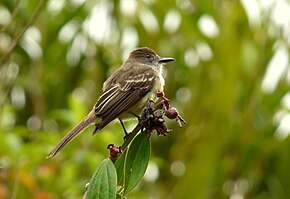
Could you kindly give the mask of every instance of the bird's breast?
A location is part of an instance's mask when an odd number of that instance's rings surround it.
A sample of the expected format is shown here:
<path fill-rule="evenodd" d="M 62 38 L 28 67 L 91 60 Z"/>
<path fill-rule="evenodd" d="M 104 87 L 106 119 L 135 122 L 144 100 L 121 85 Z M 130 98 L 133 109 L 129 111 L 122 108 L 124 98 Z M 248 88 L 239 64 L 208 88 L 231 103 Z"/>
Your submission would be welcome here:
<path fill-rule="evenodd" d="M 143 109 L 146 105 L 149 100 L 154 100 L 152 101 L 157 102 L 158 100 L 158 98 L 156 94 L 157 91 L 163 91 L 163 86 L 164 88 L 165 81 L 163 77 L 159 72 L 155 71 L 155 75 L 156 75 L 153 87 L 152 88 L 141 100 L 127 111 L 123 113 L 120 117 L 122 119 L 128 119 L 132 118 L 132 113 L 137 114 L 135 115 L 140 115 Z"/>

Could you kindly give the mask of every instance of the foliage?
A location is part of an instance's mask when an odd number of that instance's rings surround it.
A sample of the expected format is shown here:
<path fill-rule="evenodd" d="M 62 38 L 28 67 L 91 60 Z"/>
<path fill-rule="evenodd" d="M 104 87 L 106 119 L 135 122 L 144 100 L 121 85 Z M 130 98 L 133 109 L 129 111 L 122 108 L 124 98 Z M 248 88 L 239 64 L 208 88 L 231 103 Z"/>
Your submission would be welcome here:
<path fill-rule="evenodd" d="M 147 137 L 147 133 L 143 132 L 137 135 L 133 140 L 128 148 L 121 155 L 117 160 L 114 166 L 110 158 L 103 160 L 96 170 L 94 175 L 92 177 L 86 196 L 87 199 L 95 198 L 125 198 L 128 194 L 140 181 L 144 175 L 148 165 L 150 153 L 150 146 L 149 137 Z M 116 192 L 118 188 L 118 197 Z"/>
<path fill-rule="evenodd" d="M 86 196 L 86 198 L 90 199 L 105 198 L 114 198 L 116 197 L 117 183 L 117 176 L 116 171 L 114 165 L 111 160 L 108 158 L 104 160 L 103 160 L 97 169 L 90 182 Z"/>
<path fill-rule="evenodd" d="M 124 180 L 122 187 L 124 188 L 123 193 L 124 191 L 124 196 L 128 194 L 137 184 L 142 178 L 144 175 L 149 161 L 150 153 L 150 146 L 149 139 L 146 134 L 147 133 L 141 133 L 134 139 L 132 143 L 128 149 L 128 153 L 126 155 L 125 160 L 123 164 L 125 165 L 123 170 L 124 174 Z"/>
<path fill-rule="evenodd" d="M 189 124 L 181 130 L 171 124 L 172 132 L 166 137 L 151 136 L 151 157 L 145 177 L 127 198 L 225 198 L 240 196 L 247 198 L 290 198 L 290 179 L 288 174 L 290 166 L 289 150 L 290 146 L 288 132 L 281 134 L 281 125 L 288 127 L 290 123 L 284 120 L 289 113 L 289 105 L 286 100 L 289 87 L 287 74 L 289 62 L 289 38 L 280 25 L 273 22 L 273 12 L 276 8 L 277 1 L 267 10 L 261 11 L 259 23 L 252 23 L 239 0 L 193 1 L 182 0 L 154 1 L 108 1 L 104 0 L 92 1 L 77 1 L 49 0 L 34 22 L 23 35 L 9 60 L 0 66 L 0 198 L 79 198 L 85 193 L 85 186 L 94 172 L 96 167 L 108 154 L 106 147 L 109 143 L 121 144 L 123 137 L 122 128 L 117 124 L 111 124 L 92 138 L 90 134 L 94 129 L 88 129 L 61 152 L 56 158 L 45 160 L 46 155 L 65 133 L 89 111 L 101 92 L 102 84 L 106 78 L 136 46 L 148 46 L 162 56 L 176 57 L 176 62 L 165 69 L 166 83 L 165 93 Z M 0 58 L 4 57 L 20 33 L 34 14 L 38 6 L 38 1 L 3 0 L 0 4 Z M 287 56 L 285 68 L 270 90 L 265 89 L 265 78 L 269 70 L 269 64 L 280 50 Z M 202 20 L 215 21 L 218 31 L 209 33 L 202 28 Z M 279 62 L 270 73 L 277 76 L 283 63 Z M 129 128 L 137 122 L 131 121 L 126 124 Z M 290 4 L 285 2 L 285 10 Z"/>

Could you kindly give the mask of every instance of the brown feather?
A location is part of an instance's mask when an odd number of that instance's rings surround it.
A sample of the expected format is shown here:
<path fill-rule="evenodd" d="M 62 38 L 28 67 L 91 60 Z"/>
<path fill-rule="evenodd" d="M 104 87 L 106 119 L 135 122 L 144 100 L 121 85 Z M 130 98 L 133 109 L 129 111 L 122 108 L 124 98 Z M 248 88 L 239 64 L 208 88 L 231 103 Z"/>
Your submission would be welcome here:
<path fill-rule="evenodd" d="M 115 95 L 111 96 L 105 92 L 105 95 L 111 97 L 111 99 L 106 98 L 102 96 L 95 106 L 97 116 L 101 117 L 102 119 L 100 123 L 96 125 L 96 129 L 95 129 L 94 133 L 100 130 L 113 120 L 120 116 L 123 112 L 127 111 L 132 107 L 139 102 L 142 97 L 143 97 L 150 91 L 154 84 L 155 80 L 154 72 L 150 71 L 146 71 L 145 73 L 142 73 L 142 75 L 130 76 L 117 84 L 119 86 L 112 89 L 107 89 Z M 99 104 L 105 105 L 106 106 L 99 107 Z M 102 101 L 108 101 L 104 104 Z M 117 93 L 116 91 L 117 88 Z"/>
<path fill-rule="evenodd" d="M 127 118 L 127 113 L 131 113 L 140 114 L 145 102 L 149 99 L 156 98 L 156 91 L 161 89 L 162 91 L 164 84 L 164 80 L 162 76 L 162 63 L 166 63 L 175 59 L 169 58 L 165 59 L 160 57 L 152 50 L 143 46 L 143 48 L 138 48 L 131 52 L 128 59 L 124 62 L 122 66 L 115 71 L 103 84 L 103 93 L 89 114 L 67 134 L 53 150 L 49 153 L 48 157 L 54 157 L 61 149 L 90 125 L 97 123 L 95 132 L 101 129 L 113 120 L 117 118 Z"/>

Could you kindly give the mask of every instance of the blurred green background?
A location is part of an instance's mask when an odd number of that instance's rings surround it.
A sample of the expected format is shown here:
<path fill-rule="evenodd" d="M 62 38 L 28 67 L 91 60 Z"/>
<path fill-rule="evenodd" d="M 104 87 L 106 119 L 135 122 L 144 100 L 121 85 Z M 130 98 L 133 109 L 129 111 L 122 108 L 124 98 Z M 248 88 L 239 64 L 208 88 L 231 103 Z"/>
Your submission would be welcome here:
<path fill-rule="evenodd" d="M 174 122 L 168 120 L 168 126 L 174 130 L 166 137 L 151 136 L 152 152 L 148 170 L 143 180 L 128 198 L 229 198 L 233 199 L 252 198 L 290 198 L 290 138 L 290 93 L 288 93 L 290 80 L 289 62 L 290 32 L 290 3 L 286 0 L 169 0 L 165 1 L 151 0 L 140 1 L 128 0 L 117 1 L 107 0 L 46 0 L 38 1 L 2 0 L 0 6 L 0 112 L 0 198 L 37 198 L 44 199 L 67 198 L 81 198 L 86 185 L 97 166 L 109 154 L 105 147 L 111 143 L 121 146 L 123 132 L 120 124 L 111 124 L 92 138 L 93 127 L 88 128 L 84 133 L 72 142 L 53 159 L 44 159 L 49 151 L 57 144 L 61 137 L 85 116 L 93 106 L 101 92 L 102 84 L 105 80 L 127 57 L 129 52 L 140 45 L 152 48 L 161 56 L 176 57 L 176 62 L 167 65 L 165 70 L 166 84 L 165 91 L 173 106 L 177 107 L 189 124 L 180 130 Z M 34 23 L 29 26 L 10 57 L 7 54 L 13 43 L 36 11 L 37 5 L 45 3 Z M 129 129 L 135 126 L 136 122 L 125 123 Z"/>

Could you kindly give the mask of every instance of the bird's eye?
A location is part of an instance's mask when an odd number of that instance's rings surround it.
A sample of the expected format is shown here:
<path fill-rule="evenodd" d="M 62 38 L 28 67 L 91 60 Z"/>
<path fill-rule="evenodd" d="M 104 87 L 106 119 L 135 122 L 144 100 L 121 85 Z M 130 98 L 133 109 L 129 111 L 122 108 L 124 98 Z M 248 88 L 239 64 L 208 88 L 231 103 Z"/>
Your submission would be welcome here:
<path fill-rule="evenodd" d="M 146 58 L 150 58 L 150 54 L 146 54 Z"/>

